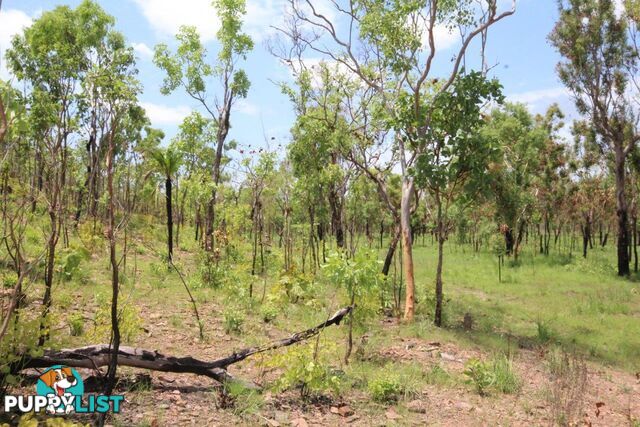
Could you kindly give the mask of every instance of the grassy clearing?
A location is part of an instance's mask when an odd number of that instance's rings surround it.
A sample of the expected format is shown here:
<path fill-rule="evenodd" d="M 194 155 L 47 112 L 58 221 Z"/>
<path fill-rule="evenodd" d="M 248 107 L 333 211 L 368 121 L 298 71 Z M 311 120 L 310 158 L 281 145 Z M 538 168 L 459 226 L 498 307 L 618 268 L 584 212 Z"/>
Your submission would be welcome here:
<path fill-rule="evenodd" d="M 454 335 L 483 346 L 503 348 L 510 341 L 515 340 L 514 344 L 543 343 L 556 342 L 570 348 L 574 348 L 595 359 L 631 370 L 640 369 L 640 288 L 635 280 L 618 279 L 613 270 L 614 256 L 610 247 L 589 252 L 587 259 L 557 255 L 543 256 L 526 247 L 518 265 L 507 265 L 503 272 L 503 281 L 499 283 L 497 259 L 489 254 L 472 252 L 451 244 L 445 256 L 444 273 L 447 324 Z M 431 247 L 416 246 L 415 253 L 417 259 L 416 274 L 420 289 L 430 290 L 435 276 L 436 251 Z M 454 330 L 461 325 L 464 313 L 470 313 L 475 321 L 477 331 L 472 334 L 459 333 Z"/>

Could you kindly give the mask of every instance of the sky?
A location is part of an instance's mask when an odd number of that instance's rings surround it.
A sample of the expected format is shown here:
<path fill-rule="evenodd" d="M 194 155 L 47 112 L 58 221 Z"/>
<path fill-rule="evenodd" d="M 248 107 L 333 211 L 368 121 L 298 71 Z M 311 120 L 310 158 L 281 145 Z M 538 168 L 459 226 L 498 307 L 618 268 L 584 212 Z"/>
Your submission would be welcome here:
<path fill-rule="evenodd" d="M 116 18 L 115 28 L 123 33 L 136 53 L 140 80 L 144 88 L 140 98 L 154 127 L 164 129 L 168 139 L 174 136 L 182 119 L 194 109 L 202 111 L 197 102 L 178 91 L 170 96 L 160 94 L 163 72 L 152 64 L 153 49 L 159 42 L 174 46 L 174 36 L 181 25 L 193 25 L 197 27 L 212 59 L 217 52 L 215 36 L 219 24 L 210 0 L 98 0 L 99 5 Z M 558 15 L 556 0 L 518 0 L 515 14 L 491 26 L 488 40 L 487 59 L 490 65 L 495 65 L 491 73 L 500 80 L 509 101 L 527 103 L 533 113 L 542 113 L 554 102 L 558 102 L 569 120 L 576 117 L 572 101 L 556 74 L 555 67 L 560 58 L 547 39 Z M 271 26 L 282 19 L 286 0 L 247 0 L 247 14 L 245 18 L 245 30 L 253 38 L 255 46 L 243 66 L 251 82 L 251 88 L 247 98 L 238 102 L 232 114 L 230 138 L 235 139 L 241 147 L 263 147 L 268 143 L 270 149 L 279 149 L 289 141 L 289 131 L 295 118 L 289 99 L 283 95 L 275 82 L 291 81 L 291 72 L 267 51 L 265 42 L 273 33 Z M 12 78 L 5 67 L 4 52 L 9 46 L 11 37 L 27 26 L 44 11 L 62 4 L 75 7 L 81 0 L 3 0 L 0 15 L 0 79 Z M 444 77 L 448 68 L 448 62 L 456 49 L 457 41 L 444 31 L 437 40 L 439 62 L 432 77 Z M 497 2 L 505 9 L 511 4 L 504 0 Z"/>

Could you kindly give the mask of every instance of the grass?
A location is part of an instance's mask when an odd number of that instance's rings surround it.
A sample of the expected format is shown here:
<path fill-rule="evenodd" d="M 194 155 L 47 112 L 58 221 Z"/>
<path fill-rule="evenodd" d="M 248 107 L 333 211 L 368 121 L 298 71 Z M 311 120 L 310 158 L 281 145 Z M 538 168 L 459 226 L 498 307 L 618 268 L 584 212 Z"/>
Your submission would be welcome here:
<path fill-rule="evenodd" d="M 511 363 L 518 347 L 542 346 L 573 351 L 600 363 L 614 365 L 634 372 L 640 369 L 640 296 L 637 279 L 620 279 L 614 274 L 615 256 L 613 246 L 591 251 L 587 259 L 555 253 L 547 257 L 540 255 L 531 247 L 524 247 L 518 265 L 507 259 L 499 283 L 497 260 L 487 252 L 475 253 L 468 248 L 454 244 L 452 239 L 444 248 L 445 328 L 436 328 L 432 323 L 433 288 L 437 255 L 435 247 L 417 242 L 413 249 L 417 292 L 417 313 L 415 322 L 391 328 L 385 326 L 376 313 L 354 328 L 354 353 L 348 366 L 343 364 L 345 328 L 328 328 L 321 334 L 319 346 L 327 357 L 327 370 L 345 373 L 339 375 L 341 389 L 380 402 L 401 404 L 414 399 L 429 386 L 472 390 L 463 384 L 466 376 L 437 359 L 426 364 L 407 360 L 396 360 L 377 350 L 398 345 L 398 338 L 414 337 L 476 349 L 485 354 L 480 381 L 486 373 L 490 395 L 519 393 L 521 381 Z M 281 255 L 274 244 L 266 277 L 265 301 L 261 302 L 263 281 L 250 275 L 250 246 L 248 242 L 236 242 L 235 261 L 222 269 L 219 287 L 208 286 L 199 280 L 201 263 L 191 229 L 186 228 L 175 257 L 200 308 L 200 314 L 206 326 L 204 342 L 198 342 L 198 331 L 190 303 L 178 275 L 167 267 L 160 256 L 164 249 L 163 236 L 149 236 L 128 253 L 125 269 L 123 262 L 120 307 L 123 313 L 128 313 L 127 331 L 131 332 L 133 345 L 147 345 L 140 328 L 164 324 L 163 330 L 193 340 L 193 350 L 170 339 L 165 340 L 163 350 L 167 354 L 199 356 L 198 349 L 215 344 L 216 354 L 221 356 L 239 348 L 259 344 L 320 323 L 338 308 L 349 303 L 345 291 L 330 284 L 320 275 L 315 278 L 307 272 L 296 271 L 288 278 L 281 278 Z M 100 322 L 110 290 L 110 273 L 104 246 L 97 246 L 92 258 L 82 259 L 69 280 L 59 282 L 54 289 L 53 319 L 65 326 L 54 342 L 58 347 L 71 347 L 95 343 L 98 335 L 107 340 L 108 322 Z M 234 414 L 244 416 L 259 412 L 264 403 L 260 397 L 244 390 L 229 390 L 226 396 L 234 402 Z M 41 280 L 29 285 L 27 290 L 37 301 L 42 297 Z M 461 327 L 465 313 L 472 315 L 473 326 L 470 331 Z M 356 352 L 364 333 L 370 336 L 362 348 L 362 358 Z M 254 299 L 248 299 L 248 283 L 254 279 Z M 222 332 L 229 344 L 218 349 Z M 367 410 L 380 411 L 381 405 L 374 403 Z M 279 350 L 264 355 L 265 360 L 278 355 Z M 376 306 L 378 299 L 365 303 Z"/>
<path fill-rule="evenodd" d="M 640 369 L 640 290 L 637 281 L 618 278 L 613 269 L 615 261 L 612 247 L 590 251 L 587 260 L 553 253 L 547 257 L 536 253 L 533 248 L 524 248 L 519 265 L 504 266 L 502 283 L 498 283 L 497 262 L 495 257 L 450 244 L 445 250 L 444 265 L 444 295 L 449 302 L 445 308 L 449 328 L 453 331 L 461 324 L 464 313 L 470 312 L 478 324 L 473 334 L 456 334 L 474 343 L 491 348 L 504 348 L 504 342 L 509 337 L 546 343 L 555 342 L 578 350 L 604 362 L 632 370 Z M 433 287 L 437 254 L 434 247 L 417 245 L 414 249 L 418 298 Z"/>

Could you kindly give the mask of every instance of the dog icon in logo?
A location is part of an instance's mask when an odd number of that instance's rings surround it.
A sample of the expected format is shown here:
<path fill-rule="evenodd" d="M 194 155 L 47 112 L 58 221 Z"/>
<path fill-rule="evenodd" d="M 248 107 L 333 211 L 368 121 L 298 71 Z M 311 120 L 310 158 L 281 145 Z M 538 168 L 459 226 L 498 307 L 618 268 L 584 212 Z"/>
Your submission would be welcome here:
<path fill-rule="evenodd" d="M 57 407 L 52 404 L 47 405 L 46 411 L 51 414 L 68 414 L 75 410 L 72 397 L 81 398 L 84 390 L 82 380 L 78 373 L 72 368 L 60 365 L 46 369 L 39 378 L 36 388 L 39 395 L 49 396 L 54 395 L 65 399 L 60 399 L 61 402 L 72 402 L 70 403 L 60 403 Z"/>

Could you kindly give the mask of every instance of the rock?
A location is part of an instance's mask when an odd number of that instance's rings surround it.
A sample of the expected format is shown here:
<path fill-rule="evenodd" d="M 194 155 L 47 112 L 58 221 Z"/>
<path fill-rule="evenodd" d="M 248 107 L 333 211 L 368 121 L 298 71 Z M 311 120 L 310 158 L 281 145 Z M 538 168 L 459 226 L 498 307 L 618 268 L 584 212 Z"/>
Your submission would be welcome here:
<path fill-rule="evenodd" d="M 338 412 L 340 416 L 345 417 L 347 417 L 354 414 L 352 410 L 349 406 L 345 405 L 338 407 Z"/>
<path fill-rule="evenodd" d="M 267 423 L 272 427 L 280 427 L 281 424 L 278 421 L 269 419 L 268 418 Z"/>
<path fill-rule="evenodd" d="M 358 415 L 353 415 L 345 419 L 345 422 L 348 423 L 352 423 L 356 421 L 360 418 Z"/>
<path fill-rule="evenodd" d="M 426 413 L 426 405 L 421 401 L 416 399 L 407 403 L 406 406 L 409 411 L 417 413 Z"/>
<path fill-rule="evenodd" d="M 334 414 L 339 414 L 339 411 L 337 407 L 333 406 L 331 407 L 330 408 L 330 412 Z"/>
<path fill-rule="evenodd" d="M 450 354 L 445 352 L 441 352 L 440 355 L 441 358 L 448 361 L 456 361 L 456 357 Z"/>

